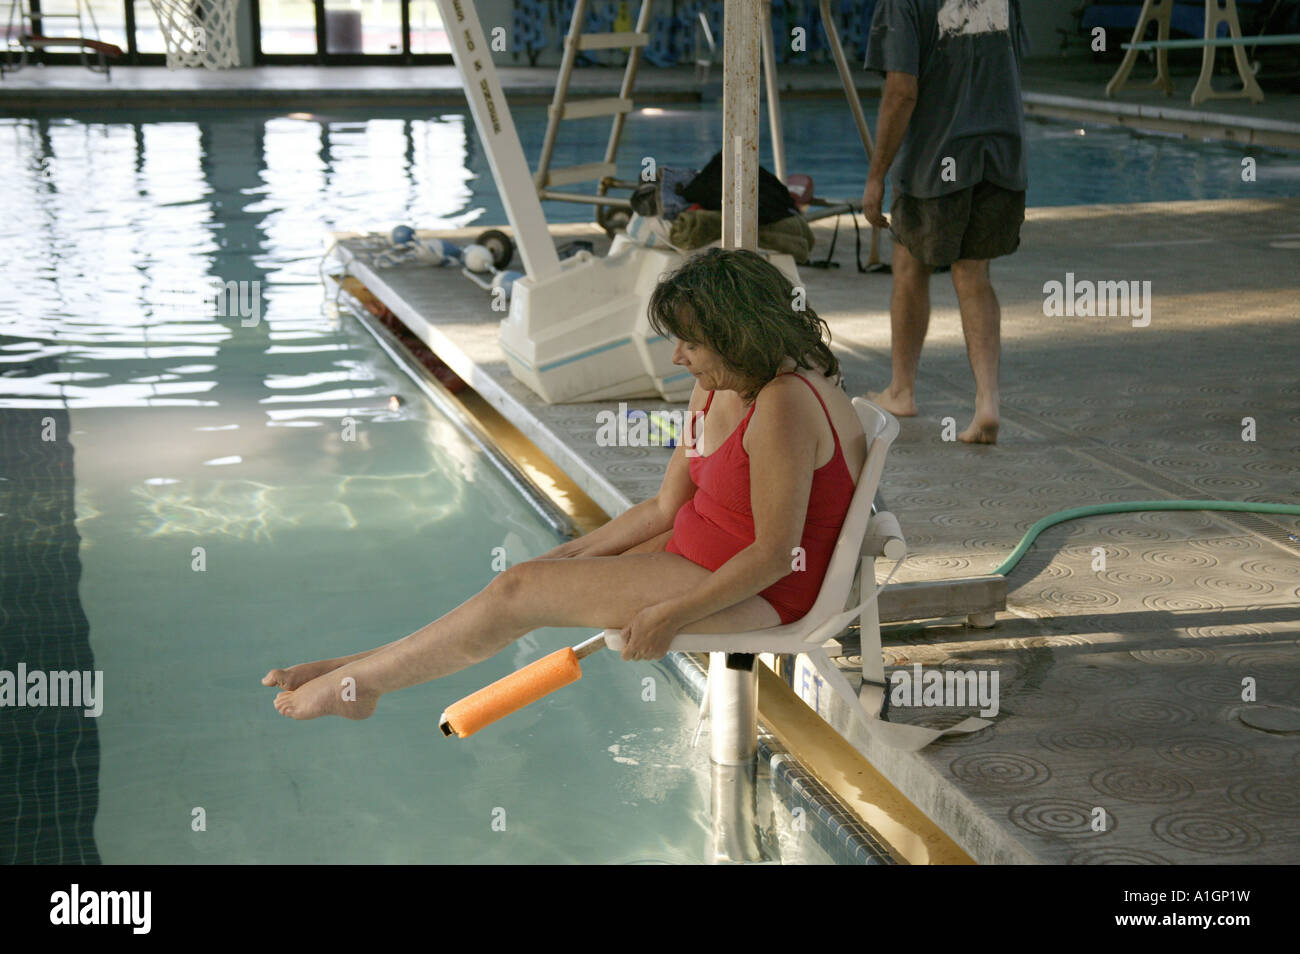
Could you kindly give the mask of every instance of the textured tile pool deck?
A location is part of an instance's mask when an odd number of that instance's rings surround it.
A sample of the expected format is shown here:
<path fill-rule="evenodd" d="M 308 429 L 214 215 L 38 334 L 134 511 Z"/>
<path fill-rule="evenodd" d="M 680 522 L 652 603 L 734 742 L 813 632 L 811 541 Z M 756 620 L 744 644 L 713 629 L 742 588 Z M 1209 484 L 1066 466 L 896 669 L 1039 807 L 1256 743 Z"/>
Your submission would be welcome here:
<path fill-rule="evenodd" d="M 1266 731 L 1243 723 L 1265 710 L 1295 717 L 1300 704 L 1300 518 L 1189 512 L 1116 514 L 1074 521 L 1046 531 L 1010 577 L 1007 607 L 992 630 L 974 630 L 953 619 L 885 627 L 886 664 L 993 670 L 1000 675 L 1000 711 L 990 728 L 909 755 L 867 738 L 835 699 L 822 713 L 898 788 L 980 863 L 1293 863 L 1300 860 L 1293 833 L 1300 822 L 1300 730 Z M 919 381 L 920 416 L 904 420 L 885 469 L 882 497 L 899 518 L 911 549 L 898 580 L 946 579 L 987 574 L 1012 550 L 1030 524 L 1055 511 L 1093 503 L 1162 499 L 1219 499 L 1300 504 L 1300 199 L 1096 206 L 1029 210 L 1021 251 L 993 266 L 1002 307 L 1002 431 L 996 447 L 970 447 L 943 439 L 945 417 L 964 427 L 974 394 L 951 283 L 941 274 L 932 283 L 934 314 Z M 484 294 L 454 271 L 407 266 L 371 272 L 358 260 L 352 270 L 458 372 L 613 515 L 657 490 L 670 450 L 596 446 L 597 413 L 613 403 L 548 406 L 510 375 L 496 343 L 498 321 Z M 888 274 L 858 274 L 844 223 L 833 270 L 800 269 L 812 305 L 828 322 L 853 395 L 884 385 L 889 369 Z M 1136 328 L 1128 318 L 1045 318 L 1043 284 L 1076 279 L 1151 281 L 1151 323 Z M 897 709 L 890 718 L 939 723 L 957 719 L 951 710 Z M 606 244 L 590 225 L 556 225 L 557 243 L 581 236 Z M 824 256 L 832 224 L 817 223 L 815 257 Z M 1245 678 L 1256 683 L 1255 701 L 1242 701 Z M 1244 418 L 1254 421 L 1255 440 L 1243 440 Z M 441 234 L 467 240 L 479 229 Z M 856 657 L 841 662 L 856 680 Z"/>

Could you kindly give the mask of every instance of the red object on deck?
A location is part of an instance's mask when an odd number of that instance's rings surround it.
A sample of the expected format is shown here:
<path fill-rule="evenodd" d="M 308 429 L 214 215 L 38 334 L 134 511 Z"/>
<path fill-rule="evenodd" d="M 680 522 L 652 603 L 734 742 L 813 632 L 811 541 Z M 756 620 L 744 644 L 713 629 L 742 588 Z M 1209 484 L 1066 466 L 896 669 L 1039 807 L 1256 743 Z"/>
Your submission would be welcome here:
<path fill-rule="evenodd" d="M 814 194 L 813 181 L 810 176 L 801 174 L 792 174 L 787 177 L 786 185 L 797 208 L 801 212 L 810 204 Z"/>
<path fill-rule="evenodd" d="M 115 44 L 102 41 L 78 37 L 51 37 L 35 35 L 26 35 L 19 38 L 20 45 L 42 48 L 56 46 L 73 46 L 94 51 L 112 57 L 120 57 L 124 55 L 124 51 Z"/>

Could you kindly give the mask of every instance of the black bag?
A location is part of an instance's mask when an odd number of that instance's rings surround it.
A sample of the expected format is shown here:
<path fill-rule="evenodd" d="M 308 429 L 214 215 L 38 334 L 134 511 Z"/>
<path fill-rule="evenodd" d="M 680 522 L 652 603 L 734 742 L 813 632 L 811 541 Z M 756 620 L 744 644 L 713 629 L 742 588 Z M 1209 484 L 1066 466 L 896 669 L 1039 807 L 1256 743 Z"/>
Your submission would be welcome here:
<path fill-rule="evenodd" d="M 789 191 L 772 173 L 760 166 L 758 178 L 758 225 L 766 225 L 798 213 Z M 720 150 L 689 184 L 680 189 L 681 197 L 706 209 L 716 211 L 721 209 L 722 181 L 722 153 Z"/>

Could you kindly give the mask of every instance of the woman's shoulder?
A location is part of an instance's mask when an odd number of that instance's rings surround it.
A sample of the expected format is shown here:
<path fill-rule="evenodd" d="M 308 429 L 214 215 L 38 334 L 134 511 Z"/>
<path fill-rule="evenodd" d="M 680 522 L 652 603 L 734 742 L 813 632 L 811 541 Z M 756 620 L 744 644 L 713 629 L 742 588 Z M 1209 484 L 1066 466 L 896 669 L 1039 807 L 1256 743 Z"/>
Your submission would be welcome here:
<path fill-rule="evenodd" d="M 791 372 L 781 372 L 760 390 L 760 395 L 766 392 L 773 394 L 786 394 L 815 392 L 820 395 L 839 390 L 839 385 L 836 379 L 826 376 L 822 370 L 815 366 L 811 368 L 797 369 Z"/>
<path fill-rule="evenodd" d="M 756 409 L 770 408 L 774 410 L 779 409 L 785 414 L 805 416 L 819 406 L 814 396 L 816 385 L 807 380 L 808 372 L 802 370 L 796 373 L 780 373 L 760 389 L 754 403 Z M 804 377 L 804 381 L 796 380 L 800 377 Z M 820 374 L 814 370 L 812 374 Z"/>
<path fill-rule="evenodd" d="M 820 431 L 828 416 L 842 428 L 850 426 L 849 422 L 855 419 L 857 413 L 848 394 L 841 387 L 838 379 L 826 376 L 818 369 L 798 369 L 795 373 L 778 375 L 761 390 L 755 402 L 755 408 L 766 409 L 767 418 L 775 417 Z"/>

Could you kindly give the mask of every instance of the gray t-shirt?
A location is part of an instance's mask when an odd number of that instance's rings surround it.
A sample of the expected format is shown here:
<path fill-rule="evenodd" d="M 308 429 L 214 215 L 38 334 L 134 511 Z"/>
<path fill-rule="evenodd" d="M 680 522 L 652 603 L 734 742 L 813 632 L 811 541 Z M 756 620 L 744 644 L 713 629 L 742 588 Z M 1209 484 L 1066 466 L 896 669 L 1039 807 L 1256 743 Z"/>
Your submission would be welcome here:
<path fill-rule="evenodd" d="M 1023 39 L 1018 0 L 878 0 L 872 22 L 865 67 L 877 72 L 905 72 L 918 77 L 918 99 L 892 170 L 893 191 L 921 198 L 936 197 L 986 182 L 1021 192 L 1027 187 L 1023 116 L 1019 77 L 1019 64 Z"/>

